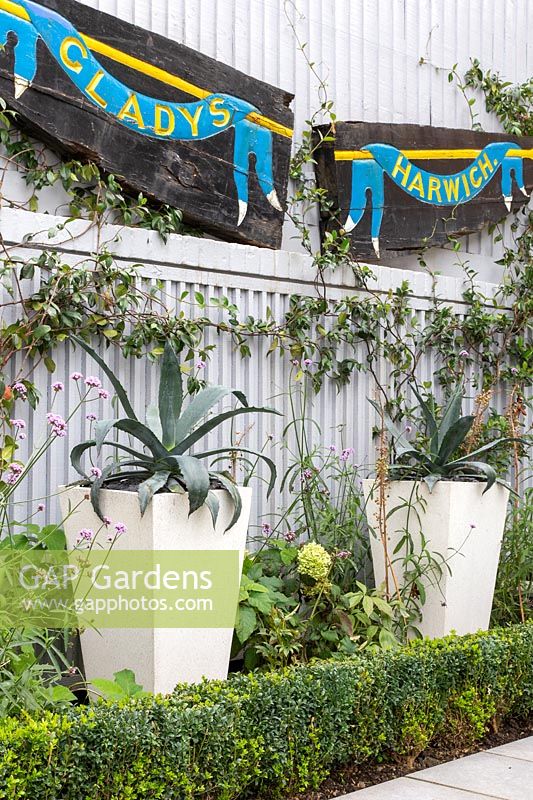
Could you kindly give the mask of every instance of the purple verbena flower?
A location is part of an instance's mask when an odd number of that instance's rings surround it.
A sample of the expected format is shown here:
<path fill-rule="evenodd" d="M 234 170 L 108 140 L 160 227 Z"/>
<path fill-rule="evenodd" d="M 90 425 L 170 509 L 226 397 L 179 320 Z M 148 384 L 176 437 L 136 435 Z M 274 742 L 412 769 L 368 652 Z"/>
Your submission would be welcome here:
<path fill-rule="evenodd" d="M 96 421 L 97 417 L 96 414 L 92 413 L 90 413 L 86 415 L 86 419 L 89 421 Z"/>
<path fill-rule="evenodd" d="M 107 526 L 111 525 L 112 521 L 108 516 L 104 516 L 103 519 L 104 524 Z"/>
<path fill-rule="evenodd" d="M 12 389 L 17 392 L 21 399 L 26 399 L 27 395 L 27 390 L 26 386 L 22 383 L 21 382 L 17 382 L 12 385 Z"/>
<path fill-rule="evenodd" d="M 60 392 L 64 390 L 64 385 L 63 383 L 58 381 L 52 384 L 52 388 L 55 393 Z"/>
<path fill-rule="evenodd" d="M 99 378 L 98 378 L 94 376 L 90 376 L 85 379 L 85 385 L 91 388 L 95 388 L 98 389 L 102 388 L 102 384 Z"/>
<path fill-rule="evenodd" d="M 265 536 L 269 536 L 272 532 L 272 528 L 270 524 L 268 523 L 263 523 L 262 526 L 262 531 Z"/>
<path fill-rule="evenodd" d="M 91 542 L 94 537 L 94 532 L 90 529 L 83 528 L 79 532 L 76 541 L 79 545 L 82 541 L 86 541 Z"/>
<path fill-rule="evenodd" d="M 298 359 L 292 359 L 291 362 L 292 365 L 296 367 L 300 365 L 300 363 Z"/>
<path fill-rule="evenodd" d="M 313 472 L 310 468 L 306 468 L 303 472 L 303 477 L 308 480 L 312 478 L 313 476 Z"/>
<path fill-rule="evenodd" d="M 350 552 L 345 550 L 340 550 L 336 555 L 337 558 L 340 559 L 345 559 L 350 557 Z"/>
<path fill-rule="evenodd" d="M 126 533 L 127 529 L 127 527 L 122 523 L 116 523 L 114 526 L 117 535 L 124 534 Z"/>
<path fill-rule="evenodd" d="M 19 464 L 15 463 L 11 463 L 8 467 L 9 473 L 6 479 L 5 478 L 6 483 L 10 485 L 14 485 L 18 480 L 24 468 Z"/>
<path fill-rule="evenodd" d="M 70 377 L 72 381 L 78 381 L 83 379 L 83 374 L 79 372 L 73 372 Z"/>
<path fill-rule="evenodd" d="M 47 420 L 51 427 L 53 434 L 61 438 L 67 436 L 67 424 L 65 420 L 60 416 L 51 412 L 46 415 Z"/>
<path fill-rule="evenodd" d="M 332 444 L 329 447 L 330 452 L 334 453 L 338 450 L 337 449 L 336 445 Z"/>
<path fill-rule="evenodd" d="M 461 349 L 459 353 L 459 357 L 464 358 L 468 358 L 470 354 L 468 353 L 470 352 L 465 349 Z"/>
<path fill-rule="evenodd" d="M 102 473 L 101 469 L 100 469 L 97 467 L 92 467 L 90 471 L 91 476 L 97 478 L 101 477 Z"/>
<path fill-rule="evenodd" d="M 304 358 L 303 365 L 306 367 L 310 367 L 313 363 L 312 359 L 308 358 L 306 358 L 305 360 Z"/>
<path fill-rule="evenodd" d="M 284 538 L 288 543 L 292 543 L 296 538 L 296 534 L 294 531 L 290 530 L 284 534 Z"/>
<path fill-rule="evenodd" d="M 347 462 L 351 456 L 353 456 L 355 452 L 354 448 L 350 447 L 342 450 L 342 452 L 340 456 L 340 460 L 344 462 Z"/>
<path fill-rule="evenodd" d="M 200 370 L 205 368 L 206 364 L 206 362 L 200 359 L 196 364 L 197 369 L 199 369 Z"/>
<path fill-rule="evenodd" d="M 37 512 L 43 512 L 45 509 L 45 504 L 43 503 L 39 503 L 37 507 Z"/>
<path fill-rule="evenodd" d="M 23 430 L 26 428 L 26 424 L 24 420 L 18 419 L 11 419 L 10 422 L 11 426 L 17 429 L 18 430 Z"/>
<path fill-rule="evenodd" d="M 108 391 L 104 389 L 100 389 L 98 393 L 99 398 L 102 399 L 106 400 L 108 399 L 110 395 Z"/>

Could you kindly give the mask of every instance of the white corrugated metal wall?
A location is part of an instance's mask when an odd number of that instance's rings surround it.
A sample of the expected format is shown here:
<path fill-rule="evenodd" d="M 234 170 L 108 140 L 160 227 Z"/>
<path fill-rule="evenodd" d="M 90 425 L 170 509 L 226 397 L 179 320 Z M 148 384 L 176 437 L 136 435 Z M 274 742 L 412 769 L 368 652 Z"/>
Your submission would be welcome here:
<path fill-rule="evenodd" d="M 447 78 L 450 67 L 457 63 L 461 75 L 468 68 L 470 57 L 478 57 L 482 65 L 500 72 L 508 81 L 523 81 L 533 74 L 533 0 L 81 0 L 86 4 L 172 38 L 253 76 L 294 92 L 295 130 L 297 135 L 318 105 L 317 84 L 297 47 L 289 19 L 295 25 L 300 41 L 306 44 L 308 55 L 328 84 L 328 93 L 339 119 L 383 122 L 427 124 L 437 126 L 470 128 L 468 104 Z M 496 255 L 488 236 L 470 236 L 465 250 L 472 254 L 471 263 L 487 280 L 498 280 L 499 271 L 492 266 Z M 426 261 L 451 274 L 458 274 L 455 257 L 440 250 L 432 252 Z M 499 130 L 497 119 L 485 113 L 481 99 L 475 106 L 485 130 Z M 283 247 L 291 250 L 298 246 L 288 225 Z M 407 256 L 396 264 L 413 268 L 413 260 Z"/>
<path fill-rule="evenodd" d="M 468 106 L 447 79 L 448 69 L 458 61 L 460 72 L 467 68 L 471 55 L 512 81 L 523 80 L 533 73 L 532 45 L 533 0 L 296 0 L 295 4 L 281 0 L 83 0 L 88 4 L 173 38 L 263 80 L 274 83 L 295 93 L 295 129 L 300 131 L 317 104 L 316 84 L 297 46 L 285 13 L 286 8 L 311 58 L 328 81 L 330 97 L 335 101 L 338 118 L 469 127 Z M 165 277 L 167 289 L 176 299 L 184 287 L 204 292 L 208 296 L 226 294 L 243 312 L 262 318 L 268 305 L 279 318 L 284 313 L 291 291 L 312 292 L 310 264 L 297 258 L 212 242 L 202 244 L 193 259 L 187 257 L 191 243 L 177 237 L 163 255 L 150 234 L 125 261 L 152 260 L 147 274 Z M 372 459 L 371 418 L 366 398 L 372 391 L 367 379 L 355 376 L 351 386 L 338 393 L 330 382 L 316 400 L 315 413 L 326 443 L 336 440 L 356 447 L 358 463 Z M 255 400 L 264 402 L 287 387 L 287 364 L 276 358 L 264 359 L 264 344 L 255 343 L 253 359 L 243 362 L 227 340 L 220 342 L 219 355 L 208 368 L 208 380 L 241 387 Z M 86 434 L 82 420 L 72 426 L 70 441 L 59 442 L 28 486 L 28 497 L 37 498 L 69 478 L 67 448 Z M 145 362 L 125 362 L 118 353 L 114 355 L 117 373 L 131 385 L 137 406 L 154 399 L 154 384 Z M 467 241 L 468 259 L 485 280 L 496 280 L 500 269 L 493 266 L 496 254 L 486 236 L 474 236 Z M 417 296 L 429 296 L 432 284 L 428 277 L 407 270 L 417 269 L 413 258 L 395 262 L 396 271 L 378 270 L 379 284 L 385 288 L 406 278 L 417 282 Z M 29 440 L 39 439 L 45 428 L 45 413 L 51 398 L 50 377 L 42 370 L 36 378 L 44 398 L 32 423 Z M 54 379 L 64 379 L 73 368 L 92 370 L 84 359 L 60 350 L 56 359 L 58 367 Z M 17 235 L 43 222 L 15 222 L 0 211 L 1 231 L 7 241 L 18 242 Z M 283 421 L 260 420 L 250 435 L 249 446 L 260 446 L 270 430 L 279 438 Z M 451 275 L 460 276 L 452 255 L 438 250 L 425 259 Z M 452 302 L 460 301 L 461 281 L 450 278 L 444 280 L 441 294 Z M 429 353 L 422 366 L 422 378 L 430 379 L 436 366 Z M 352 293 L 354 284 L 344 275 L 336 292 Z M 59 398 L 57 410 L 65 414 L 72 398 L 67 393 Z M 286 251 L 298 248 L 288 227 L 284 244 Z M 497 122 L 481 113 L 485 129 L 497 129 Z M 255 519 L 268 510 L 259 494 Z M 423 325 L 426 302 L 418 301 L 417 316 Z M 333 428 L 341 422 L 346 426 L 342 435 Z M 286 410 L 286 401 L 277 400 L 276 405 Z M 279 502 L 279 497 L 268 507 L 271 513 Z M 79 256 L 85 252 L 78 240 Z M 280 457 L 281 471 L 287 459 Z"/>

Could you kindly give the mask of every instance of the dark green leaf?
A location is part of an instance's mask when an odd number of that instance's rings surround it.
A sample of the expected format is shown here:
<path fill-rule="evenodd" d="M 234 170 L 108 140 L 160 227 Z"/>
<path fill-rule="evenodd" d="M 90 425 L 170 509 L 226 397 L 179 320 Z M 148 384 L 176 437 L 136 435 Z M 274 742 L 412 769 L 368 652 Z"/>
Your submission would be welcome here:
<path fill-rule="evenodd" d="M 242 500 L 237 487 L 231 479 L 221 473 L 215 473 L 214 477 L 221 483 L 224 488 L 230 495 L 234 505 L 233 514 L 225 530 L 225 532 L 231 528 L 237 521 L 241 515 L 242 507 Z"/>
<path fill-rule="evenodd" d="M 143 516 L 155 493 L 160 489 L 164 487 L 170 475 L 170 471 L 162 472 L 157 472 L 139 485 L 138 489 L 139 503 L 141 512 L 141 516 Z"/>
<path fill-rule="evenodd" d="M 193 456 L 187 455 L 174 455 L 166 459 L 166 463 L 175 464 L 179 469 L 189 495 L 189 516 L 201 507 L 205 503 L 209 491 L 210 481 L 208 470 L 198 459 Z"/>
<path fill-rule="evenodd" d="M 474 416 L 470 415 L 462 417 L 448 428 L 444 436 L 442 437 L 437 458 L 435 459 L 435 463 L 440 466 L 445 465 L 450 457 L 463 443 L 474 422 Z"/>
<path fill-rule="evenodd" d="M 161 377 L 159 387 L 159 414 L 162 430 L 162 440 L 165 447 L 169 450 L 174 447 L 179 440 L 177 434 L 183 399 L 182 379 L 179 361 L 171 344 L 167 342 L 164 351 L 161 363 Z"/>
<path fill-rule="evenodd" d="M 282 414 L 274 409 L 263 407 L 247 407 L 232 410 L 218 415 L 207 421 L 192 433 L 177 446 L 172 451 L 173 454 L 180 454 L 185 452 L 202 438 L 225 421 L 232 419 L 240 415 L 250 413 L 270 413 L 280 415 Z"/>

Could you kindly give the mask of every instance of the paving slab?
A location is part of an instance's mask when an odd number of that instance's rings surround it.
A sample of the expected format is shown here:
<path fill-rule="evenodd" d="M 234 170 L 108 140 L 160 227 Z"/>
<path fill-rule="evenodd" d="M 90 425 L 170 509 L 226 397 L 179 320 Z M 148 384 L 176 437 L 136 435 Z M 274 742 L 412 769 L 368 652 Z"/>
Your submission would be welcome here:
<path fill-rule="evenodd" d="M 505 800 L 533 800 L 533 762 L 501 755 L 497 755 L 487 751 L 421 771 L 413 774 L 410 779 L 418 783 L 430 782 L 459 789 Z"/>
<path fill-rule="evenodd" d="M 524 739 L 513 742 L 494 748 L 489 751 L 491 753 L 532 761 L 533 761 L 533 737 L 529 737 Z M 532 790 L 532 798 L 533 796 L 533 788 Z"/>
<path fill-rule="evenodd" d="M 524 739 L 411 774 L 402 778 L 383 783 L 342 796 L 336 800 L 533 800 L 533 737 Z"/>
<path fill-rule="evenodd" d="M 487 795 L 429 783 L 423 784 L 419 781 L 405 777 L 390 781 L 348 794 L 336 800 L 470 800 L 487 800 Z"/>

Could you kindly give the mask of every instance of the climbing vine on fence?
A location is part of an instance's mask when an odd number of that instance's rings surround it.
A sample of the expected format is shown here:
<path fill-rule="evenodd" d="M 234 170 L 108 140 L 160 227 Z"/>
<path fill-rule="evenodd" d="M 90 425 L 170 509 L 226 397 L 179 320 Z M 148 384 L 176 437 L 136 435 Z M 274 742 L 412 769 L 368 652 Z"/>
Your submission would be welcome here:
<path fill-rule="evenodd" d="M 140 278 L 138 269 L 117 264 L 108 244 L 74 265 L 52 246 L 27 259 L 20 247 L 12 250 L 3 243 L 0 272 L 11 320 L 0 323 L 0 395 L 6 420 L 17 393 L 6 377 L 8 365 L 17 355 L 19 368 L 16 381 L 33 403 L 37 399 L 32 381 L 33 369 L 42 361 L 51 372 L 55 371 L 54 349 L 73 333 L 98 338 L 121 348 L 126 356 L 158 358 L 167 339 L 172 340 L 186 365 L 199 355 L 207 359 L 215 346 L 203 343 L 207 328 L 230 337 L 242 357 L 251 358 L 255 339 L 267 340 L 269 356 L 312 361 L 312 366 L 302 366 L 300 377 L 307 373 L 317 393 L 327 377 L 342 387 L 358 371 L 371 372 L 391 411 L 401 416 L 400 391 L 416 373 L 422 356 L 430 349 L 438 356 L 438 381 L 446 389 L 471 365 L 476 365 L 479 392 L 488 392 L 505 383 L 514 402 L 532 382 L 532 346 L 527 334 L 533 311 L 533 235 L 531 214 L 527 209 L 512 222 L 513 246 L 505 248 L 501 261 L 502 281 L 493 299 L 485 297 L 477 286 L 475 273 L 465 265 L 464 305 L 460 311 L 441 300 L 435 290 L 422 327 L 414 310 L 412 290 L 407 282 L 385 294 L 371 289 L 372 269 L 347 259 L 348 241 L 342 231 L 328 238 L 319 252 L 313 252 L 306 213 L 316 204 L 335 213 L 308 173 L 314 162 L 314 147 L 308 130 L 292 162 L 291 175 L 296 188 L 289 212 L 313 261 L 317 282 L 317 296 L 292 296 L 283 319 L 275 319 L 269 308 L 262 319 L 245 316 L 227 299 L 184 294 L 177 300 L 165 296 L 163 283 Z M 155 229 L 166 240 L 171 233 L 188 233 L 179 210 L 151 203 L 145 197 L 128 193 L 115 176 L 103 174 L 95 164 L 56 159 L 17 128 L 17 117 L 2 104 L 0 119 L 0 140 L 5 174 L 8 164 L 14 165 L 31 191 L 26 204 L 15 203 L 2 192 L 2 205 L 38 210 L 40 190 L 60 183 L 66 194 L 68 220 L 84 218 L 101 232 L 107 222 Z M 523 110 L 531 100 L 531 83 L 513 89 L 482 70 L 475 61 L 465 80 L 471 87 L 481 88 L 505 126 L 514 114 L 522 132 L 526 130 Z M 333 269 L 350 262 L 359 288 L 338 301 L 328 298 L 327 283 Z M 384 358 L 390 366 L 389 385 L 383 388 L 377 374 L 377 364 Z M 325 91 L 319 113 L 329 119 L 334 131 L 335 116 Z M 496 239 L 503 237 L 497 225 L 493 232 Z M 507 424 L 501 417 L 494 427 Z M 191 377 L 190 392 L 197 387 Z"/>

